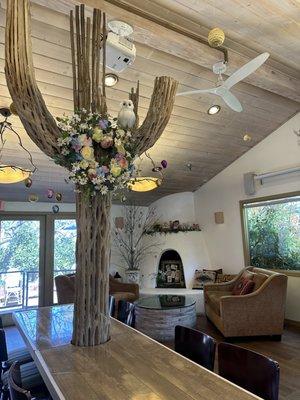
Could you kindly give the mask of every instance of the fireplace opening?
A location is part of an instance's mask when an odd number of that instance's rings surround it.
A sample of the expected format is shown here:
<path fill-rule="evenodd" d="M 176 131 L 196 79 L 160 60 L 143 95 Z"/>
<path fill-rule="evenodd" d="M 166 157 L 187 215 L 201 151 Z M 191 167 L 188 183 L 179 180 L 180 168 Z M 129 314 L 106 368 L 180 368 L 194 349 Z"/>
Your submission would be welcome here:
<path fill-rule="evenodd" d="M 163 252 L 160 258 L 158 269 L 157 279 L 156 286 L 158 288 L 186 288 L 182 261 L 180 256 L 177 251 L 173 250 L 167 250 Z"/>

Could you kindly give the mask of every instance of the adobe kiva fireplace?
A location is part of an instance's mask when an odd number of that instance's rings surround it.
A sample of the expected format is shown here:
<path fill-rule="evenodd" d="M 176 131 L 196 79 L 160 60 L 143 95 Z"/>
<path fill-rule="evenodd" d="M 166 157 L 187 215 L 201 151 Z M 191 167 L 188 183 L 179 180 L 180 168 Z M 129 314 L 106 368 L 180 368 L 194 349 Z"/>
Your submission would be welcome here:
<path fill-rule="evenodd" d="M 173 250 L 167 250 L 162 253 L 160 258 L 157 277 L 156 282 L 156 288 L 186 288 L 184 273 L 182 261 L 180 256 L 177 251 Z"/>

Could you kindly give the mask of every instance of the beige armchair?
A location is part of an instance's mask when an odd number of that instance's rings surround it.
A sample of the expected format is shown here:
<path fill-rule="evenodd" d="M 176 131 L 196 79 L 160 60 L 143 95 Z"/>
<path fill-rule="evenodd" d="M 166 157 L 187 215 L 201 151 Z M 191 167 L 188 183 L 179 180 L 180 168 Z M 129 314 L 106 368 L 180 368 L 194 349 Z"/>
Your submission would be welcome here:
<path fill-rule="evenodd" d="M 280 336 L 283 332 L 287 282 L 287 276 L 270 270 L 252 267 L 247 267 L 240 272 L 235 279 L 224 283 L 204 285 L 204 289 L 205 311 L 207 316 L 221 332 L 226 337 L 252 336 L 265 335 L 273 335 Z M 232 295 L 233 288 L 246 270 L 251 273 L 255 285 L 252 293 L 245 295 Z"/>

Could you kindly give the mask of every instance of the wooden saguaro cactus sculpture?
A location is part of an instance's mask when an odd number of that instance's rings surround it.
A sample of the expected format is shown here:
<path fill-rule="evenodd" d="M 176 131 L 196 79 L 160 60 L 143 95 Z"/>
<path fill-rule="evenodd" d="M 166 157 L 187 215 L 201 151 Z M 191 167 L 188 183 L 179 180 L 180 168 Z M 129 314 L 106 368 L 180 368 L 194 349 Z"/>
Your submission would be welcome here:
<path fill-rule="evenodd" d="M 77 221 L 76 270 L 76 290 L 74 312 L 74 325 L 72 343 L 79 346 L 91 346 L 106 342 L 109 338 L 110 319 L 108 314 L 110 245 L 110 222 L 111 192 L 90 196 L 88 201 L 77 185 L 76 202 Z M 58 143 L 61 132 L 55 120 L 48 110 L 36 83 L 31 50 L 29 0 L 7 0 L 7 7 L 5 53 L 6 57 L 5 70 L 8 88 L 19 116 L 29 136 L 44 153 L 52 158 L 56 158 L 62 151 Z M 74 110 L 84 109 L 92 113 L 97 113 L 103 117 L 107 115 L 105 84 L 105 59 L 106 23 L 105 14 L 98 10 L 94 9 L 92 21 L 84 16 L 84 5 L 75 8 L 75 24 L 72 10 L 70 16 L 70 25 L 73 78 Z M 135 155 L 139 155 L 154 145 L 168 123 L 173 107 L 177 86 L 177 82 L 168 77 L 159 77 L 155 79 L 154 88 L 147 116 L 139 128 L 137 123 L 130 133 L 134 143 Z M 137 117 L 139 95 L 137 90 L 132 90 L 128 97 L 134 102 L 134 109 Z M 95 163 L 101 157 L 101 147 L 95 147 Z M 100 77 L 100 59 L 102 53 L 102 73 Z"/>

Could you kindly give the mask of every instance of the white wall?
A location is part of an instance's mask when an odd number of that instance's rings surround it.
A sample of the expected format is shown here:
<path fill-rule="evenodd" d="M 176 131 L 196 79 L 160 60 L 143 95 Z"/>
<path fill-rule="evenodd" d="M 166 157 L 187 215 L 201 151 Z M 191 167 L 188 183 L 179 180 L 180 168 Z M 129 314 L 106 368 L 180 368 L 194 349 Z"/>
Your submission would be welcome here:
<path fill-rule="evenodd" d="M 289 192 L 300 190 L 300 174 L 297 173 L 270 179 L 258 189 L 255 196 L 246 196 L 244 192 L 243 179 L 243 174 L 249 172 L 261 173 L 289 168 L 300 165 L 300 147 L 297 143 L 297 138 L 292 129 L 299 129 L 300 123 L 300 114 L 298 114 L 241 157 L 194 193 L 195 209 L 196 220 L 203 229 L 206 242 L 212 266 L 221 266 L 228 272 L 237 273 L 244 265 L 241 224 L 239 206 L 239 200 Z M 300 320 L 300 276 L 298 277 L 289 277 L 288 288 L 287 311 L 286 317 L 293 320 Z M 216 225 L 214 221 L 214 215 L 215 211 L 224 211 L 225 224 Z"/>
<path fill-rule="evenodd" d="M 186 285 L 187 288 L 191 288 L 193 283 L 193 278 L 195 269 L 208 266 L 209 262 L 208 254 L 202 232 L 181 232 L 162 235 L 157 234 L 148 238 L 149 241 L 154 240 L 159 242 L 156 253 L 148 257 L 141 268 L 141 273 L 143 277 L 142 283 L 144 287 L 155 287 L 155 283 L 154 275 L 157 273 L 160 256 L 164 250 L 173 249 L 177 251 L 180 255 L 183 263 Z M 195 221 L 193 192 L 183 192 L 163 197 L 152 204 L 151 207 L 155 208 L 157 215 L 161 222 L 165 222 L 177 220 L 183 223 L 194 223 Z"/>
<path fill-rule="evenodd" d="M 182 222 L 191 223 L 195 223 L 194 197 L 192 192 L 182 192 L 163 197 L 156 201 L 151 204 L 151 207 L 155 208 L 157 216 L 164 222 L 167 222 L 171 220 L 178 220 Z"/>

